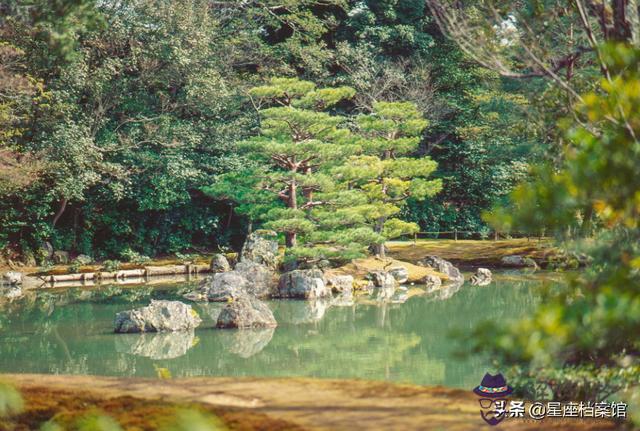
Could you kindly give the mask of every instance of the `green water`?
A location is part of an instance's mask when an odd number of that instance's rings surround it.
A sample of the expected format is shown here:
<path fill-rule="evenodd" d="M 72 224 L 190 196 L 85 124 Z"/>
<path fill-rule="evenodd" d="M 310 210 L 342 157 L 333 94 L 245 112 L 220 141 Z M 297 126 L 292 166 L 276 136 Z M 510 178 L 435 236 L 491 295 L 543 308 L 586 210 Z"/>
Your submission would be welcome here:
<path fill-rule="evenodd" d="M 403 303 L 379 302 L 373 297 L 349 306 L 330 306 L 326 303 L 281 300 L 269 302 L 279 323 L 275 330 L 245 331 L 212 329 L 220 304 L 194 304 L 205 322 L 193 333 L 153 334 L 112 334 L 114 315 L 119 311 L 147 304 L 150 298 L 176 299 L 189 285 L 129 288 L 113 287 L 42 292 L 0 307 L 0 373 L 58 373 L 153 377 L 157 375 L 157 368 L 167 368 L 173 377 L 200 376 L 301 376 L 333 378 L 361 378 L 457 387 L 472 387 L 487 370 L 488 358 L 457 359 L 453 353 L 461 344 L 450 334 L 455 330 L 466 333 L 483 319 L 493 319 L 508 324 L 510 319 L 530 312 L 537 301 L 537 294 L 547 278 L 498 273 L 490 286 L 476 287 L 466 284 L 446 298 L 431 294 L 411 297 Z"/>

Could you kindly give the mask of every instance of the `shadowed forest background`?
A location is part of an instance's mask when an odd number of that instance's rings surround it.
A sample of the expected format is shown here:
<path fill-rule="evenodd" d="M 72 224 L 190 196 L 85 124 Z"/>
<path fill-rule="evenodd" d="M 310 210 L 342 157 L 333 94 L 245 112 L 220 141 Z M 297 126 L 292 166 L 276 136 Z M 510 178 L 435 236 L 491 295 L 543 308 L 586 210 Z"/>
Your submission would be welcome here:
<path fill-rule="evenodd" d="M 50 241 L 55 248 L 99 258 L 118 258 L 128 249 L 147 255 L 182 252 L 241 243 L 249 219 L 234 211 L 233 202 L 213 198 L 205 192 L 224 173 L 243 172 L 251 163 L 235 144 L 259 133 L 259 119 L 247 91 L 274 76 L 298 77 L 322 87 L 350 86 L 356 94 L 334 108 L 347 117 L 370 111 L 375 101 L 406 101 L 415 103 L 428 124 L 412 157 L 430 156 L 439 166 L 432 176 L 443 179 L 442 192 L 422 202 L 409 200 L 400 217 L 418 223 L 421 231 L 465 230 L 490 233 L 480 214 L 505 196 L 527 174 L 528 164 L 553 151 L 555 134 L 544 120 L 566 109 L 553 86 L 543 80 L 506 80 L 465 56 L 454 42 L 444 37 L 424 1 L 355 2 L 333 1 L 289 1 L 282 5 L 268 2 L 98 2 L 95 6 L 87 2 L 4 3 L 2 33 L 2 175 L 0 187 L 1 246 L 6 253 L 25 253 L 29 261 L 43 241 Z"/>

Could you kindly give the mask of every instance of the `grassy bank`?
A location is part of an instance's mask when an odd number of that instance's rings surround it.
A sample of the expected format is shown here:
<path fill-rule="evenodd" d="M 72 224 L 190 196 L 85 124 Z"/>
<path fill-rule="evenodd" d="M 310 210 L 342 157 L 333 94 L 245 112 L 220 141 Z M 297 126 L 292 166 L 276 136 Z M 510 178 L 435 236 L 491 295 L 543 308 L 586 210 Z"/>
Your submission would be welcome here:
<path fill-rule="evenodd" d="M 266 379 L 250 378 L 208 378 L 163 380 L 51 375 L 10 375 L 2 378 L 14 383 L 24 395 L 27 411 L 11 419 L 15 430 L 38 429 L 36 425 L 54 416 L 66 420 L 89 411 L 101 411 L 107 413 L 128 430 L 156 430 L 180 408 L 187 407 L 217 416 L 230 430 L 273 430 L 328 429 L 335 430 L 368 429 L 374 430 L 389 429 L 478 430 L 482 425 L 477 398 L 470 390 L 430 387 L 374 381 L 295 378 Z M 544 420 L 544 424 L 538 421 L 506 420 L 500 425 L 500 429 L 511 430 L 565 429 L 580 430 L 602 430 L 615 429 L 616 424 L 608 420 L 585 420 L 573 419 L 569 422 Z"/>
<path fill-rule="evenodd" d="M 537 262 L 544 264 L 556 252 L 550 240 L 542 240 L 512 239 L 495 241 L 491 240 L 442 240 L 395 241 L 388 242 L 389 255 L 396 259 L 413 263 L 430 255 L 436 255 L 461 266 L 476 266 L 499 267 L 501 258 L 510 255 L 518 255 L 531 258 Z"/>

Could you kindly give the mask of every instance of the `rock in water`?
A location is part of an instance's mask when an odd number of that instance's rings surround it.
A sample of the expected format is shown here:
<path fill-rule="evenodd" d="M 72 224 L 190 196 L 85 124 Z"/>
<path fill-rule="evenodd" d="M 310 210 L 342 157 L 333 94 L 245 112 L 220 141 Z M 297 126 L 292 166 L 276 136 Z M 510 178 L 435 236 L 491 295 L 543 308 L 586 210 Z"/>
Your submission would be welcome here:
<path fill-rule="evenodd" d="M 351 293 L 353 290 L 354 278 L 350 275 L 334 275 L 325 277 L 325 282 L 334 292 L 339 293 Z"/>
<path fill-rule="evenodd" d="M 275 273 L 270 267 L 250 261 L 244 261 L 237 264 L 234 272 L 245 278 L 247 282 L 246 289 L 247 292 L 259 298 L 264 298 L 272 295 L 276 282 Z"/>
<path fill-rule="evenodd" d="M 197 313 L 191 306 L 178 301 L 152 300 L 149 306 L 121 312 L 116 315 L 115 322 L 115 333 L 153 332 L 180 331 L 193 329 L 200 325 L 202 321 Z"/>
<path fill-rule="evenodd" d="M 490 270 L 485 268 L 478 268 L 475 274 L 470 279 L 472 285 L 485 286 L 491 283 L 492 279 L 492 274 Z"/>
<path fill-rule="evenodd" d="M 227 304 L 218 317 L 216 328 L 267 328 L 276 327 L 277 323 L 272 312 L 266 303 L 248 294 L 235 299 Z"/>
<path fill-rule="evenodd" d="M 451 281 L 455 283 L 459 282 L 464 281 L 464 277 L 459 270 L 452 263 L 437 256 L 429 256 L 418 263 L 419 265 L 432 268 L 439 272 L 447 275 Z"/>
<path fill-rule="evenodd" d="M 280 278 L 278 286 L 279 295 L 285 298 L 308 299 L 313 299 L 327 297 L 331 296 L 331 291 L 324 283 L 322 270 L 314 269 L 307 270 L 296 270 L 283 274 Z"/>
<path fill-rule="evenodd" d="M 428 292 L 435 290 L 441 287 L 442 283 L 442 280 L 438 276 L 432 274 L 425 276 L 421 281 L 421 283 L 425 285 Z"/>
<path fill-rule="evenodd" d="M 409 277 L 409 273 L 407 269 L 404 267 L 395 267 L 388 270 L 388 271 L 395 279 L 399 284 L 404 284 L 408 281 Z"/>
<path fill-rule="evenodd" d="M 212 258 L 210 265 L 210 270 L 217 273 L 220 272 L 226 272 L 231 270 L 231 267 L 225 255 L 221 254 L 215 254 Z"/>
<path fill-rule="evenodd" d="M 501 258 L 501 263 L 503 266 L 517 268 L 526 268 L 524 267 L 538 268 L 537 264 L 534 260 L 530 258 L 517 255 L 509 255 Z"/>
<path fill-rule="evenodd" d="M 375 287 L 378 287 L 388 289 L 395 288 L 397 283 L 396 279 L 390 272 L 382 271 L 372 271 L 369 273 L 369 277 L 373 282 Z"/>
<path fill-rule="evenodd" d="M 5 273 L 4 273 L 2 277 L 2 281 L 6 284 L 13 285 L 21 285 L 23 281 L 23 274 L 19 272 L 15 271 L 9 271 Z"/>
<path fill-rule="evenodd" d="M 276 269 L 278 265 L 279 261 L 277 234 L 272 231 L 267 231 L 261 230 L 250 234 L 247 238 L 241 252 L 240 261 L 249 261 L 266 266 L 272 269 Z"/>
<path fill-rule="evenodd" d="M 208 300 L 214 302 L 226 302 L 246 294 L 246 290 L 248 283 L 246 279 L 234 271 L 215 274 L 213 277 L 203 281 L 203 290 Z"/>

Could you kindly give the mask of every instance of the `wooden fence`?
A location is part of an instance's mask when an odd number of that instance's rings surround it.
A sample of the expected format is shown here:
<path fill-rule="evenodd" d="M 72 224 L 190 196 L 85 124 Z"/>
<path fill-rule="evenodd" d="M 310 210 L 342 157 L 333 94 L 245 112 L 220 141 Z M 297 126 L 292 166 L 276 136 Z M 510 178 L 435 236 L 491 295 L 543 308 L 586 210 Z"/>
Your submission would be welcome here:
<path fill-rule="evenodd" d="M 540 242 L 544 237 L 543 233 L 537 236 L 528 233 L 510 232 L 507 234 L 496 231 L 487 232 L 459 230 L 454 229 L 450 231 L 435 231 L 419 232 L 409 235 L 403 235 L 395 239 L 411 239 L 415 242 L 419 239 L 452 239 L 457 242 L 459 238 L 470 239 L 483 239 L 497 241 L 501 239 L 522 238 L 527 238 L 527 240 L 536 239 Z"/>

